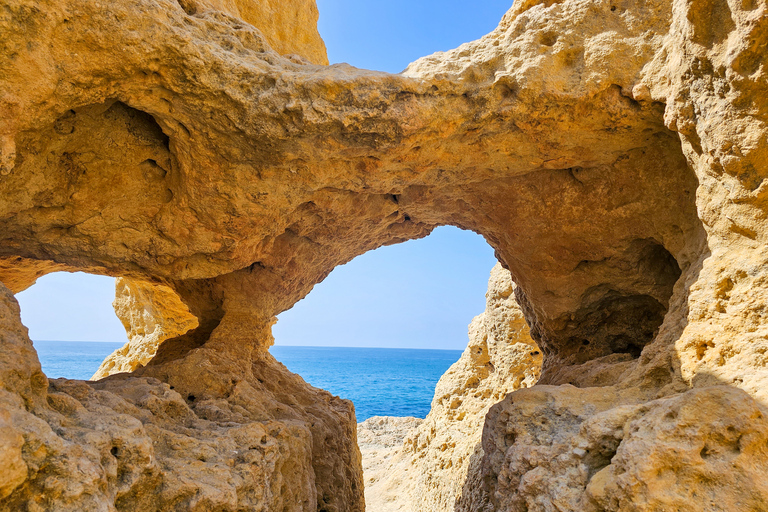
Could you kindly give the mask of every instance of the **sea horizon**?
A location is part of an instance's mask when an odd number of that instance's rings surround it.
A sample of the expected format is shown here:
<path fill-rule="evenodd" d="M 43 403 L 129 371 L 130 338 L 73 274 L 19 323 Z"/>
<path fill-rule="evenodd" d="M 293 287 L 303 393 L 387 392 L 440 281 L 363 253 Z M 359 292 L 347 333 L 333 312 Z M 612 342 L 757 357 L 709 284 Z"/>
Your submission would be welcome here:
<path fill-rule="evenodd" d="M 347 346 L 325 345 L 297 345 L 275 344 L 268 348 L 281 347 L 321 348 L 336 348 L 340 349 L 349 348 L 360 348 L 385 349 L 408 350 L 432 350 L 455 351 L 462 351 L 465 349 L 437 348 L 396 347 L 366 346 Z M 117 344 L 123 345 L 129 341 L 127 340 L 124 342 L 103 341 L 91 340 L 44 340 L 32 340 L 33 344 L 41 342 L 44 343 L 94 343 Z"/>
<path fill-rule="evenodd" d="M 333 394 L 352 401 L 355 406 L 357 421 L 361 422 L 372 416 L 408 416 L 424 418 L 429 411 L 437 382 L 449 367 L 460 357 L 463 350 L 435 348 L 368 347 L 292 345 L 273 345 L 269 350 L 276 359 L 313 386 L 329 391 Z M 124 342 L 51 340 L 33 341 L 44 372 L 50 379 L 61 378 L 87 380 L 94 374 L 103 360 L 115 350 L 123 346 Z"/>

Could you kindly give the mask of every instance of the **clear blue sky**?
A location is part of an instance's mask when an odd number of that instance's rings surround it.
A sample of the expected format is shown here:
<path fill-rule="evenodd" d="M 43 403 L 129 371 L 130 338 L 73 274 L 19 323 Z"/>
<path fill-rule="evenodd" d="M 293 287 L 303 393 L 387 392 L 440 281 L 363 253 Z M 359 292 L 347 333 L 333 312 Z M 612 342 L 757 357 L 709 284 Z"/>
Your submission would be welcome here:
<path fill-rule="evenodd" d="M 495 29 L 504 14 L 512 5 L 512 0 L 483 0 L 477 1 L 453 0 L 317 0 L 320 15 L 318 27 L 327 47 L 330 63 L 346 62 L 357 67 L 397 73 L 403 70 L 412 61 L 435 52 L 450 50 L 462 44 L 479 38 Z"/>
<path fill-rule="evenodd" d="M 22 321 L 28 328 L 31 340 L 126 342 L 127 338 L 124 328 L 116 316 L 112 307 L 115 294 L 114 278 L 78 273 L 58 272 L 44 276 L 38 280 L 36 284 L 15 296 L 21 307 Z"/>
<path fill-rule="evenodd" d="M 363 346 L 464 349 L 467 342 L 467 323 L 484 309 L 484 295 L 490 270 L 495 262 L 492 250 L 480 236 L 449 227 L 439 228 L 428 238 L 383 248 L 361 256 L 336 270 L 291 310 L 281 314 L 274 330 L 277 345 Z M 399 73 L 413 60 L 436 51 L 444 51 L 478 38 L 494 29 L 511 4 L 510 0 L 485 0 L 478 2 L 451 0 L 317 0 L 320 12 L 319 29 L 326 43 L 331 63 L 346 62 L 357 67 Z M 103 276 L 58 273 L 42 277 L 35 286 L 17 295 L 22 309 L 22 318 L 33 340 L 98 341 L 125 342 L 126 336 L 110 305 L 114 297 L 114 280 Z"/>
<path fill-rule="evenodd" d="M 429 237 L 392 246 L 383 247 L 360 256 L 345 265 L 338 267 L 304 299 L 279 316 L 273 331 L 277 345 L 371 346 L 377 347 L 465 349 L 467 342 L 467 327 L 472 318 L 484 310 L 488 277 L 495 262 L 493 251 L 479 235 L 452 227 L 442 227 L 436 229 Z"/>

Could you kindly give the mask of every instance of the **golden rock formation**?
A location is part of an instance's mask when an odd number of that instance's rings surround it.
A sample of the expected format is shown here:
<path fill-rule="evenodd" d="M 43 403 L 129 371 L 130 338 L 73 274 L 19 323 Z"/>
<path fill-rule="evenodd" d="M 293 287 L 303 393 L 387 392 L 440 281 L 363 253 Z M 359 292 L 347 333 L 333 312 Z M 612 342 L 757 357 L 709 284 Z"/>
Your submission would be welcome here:
<path fill-rule="evenodd" d="M 0 444 L 0 511 L 41 510 L 80 512 L 84 510 L 178 511 L 247 510 L 270 512 L 277 510 L 310 511 L 325 509 L 362 510 L 356 503 L 355 487 L 363 488 L 354 471 L 361 464 L 354 427 L 354 411 L 350 403 L 313 388 L 287 370 L 266 352 L 241 353 L 239 358 L 210 360 L 197 373 L 188 370 L 182 380 L 118 375 L 94 383 L 61 379 L 49 381 L 41 371 L 33 346 L 19 320 L 19 307 L 8 290 L 0 285 L 0 341 L 4 356 L 0 361 Z M 199 382 L 200 389 L 217 384 L 207 378 L 206 371 L 217 364 L 226 366 L 230 387 L 225 397 L 213 391 L 201 396 L 186 394 L 183 380 Z"/>
<path fill-rule="evenodd" d="M 423 236 L 437 225 L 453 224 L 483 234 L 516 284 L 515 296 L 544 358 L 539 385 L 515 391 L 490 409 L 483 426 L 481 459 L 467 475 L 455 510 L 766 510 L 768 364 L 766 212 L 768 205 L 768 8 L 765 0 L 575 0 L 515 3 L 496 30 L 478 41 L 419 60 L 400 75 L 313 64 L 274 52 L 279 39 L 235 16 L 255 20 L 239 2 L 230 5 L 162 0 L 0 0 L 0 280 L 18 292 L 48 270 L 83 270 L 167 286 L 198 321 L 196 329 L 164 341 L 145 367 L 90 383 L 45 379 L 9 292 L 3 289 L 0 337 L 0 451 L 11 462 L 0 469 L 0 510 L 362 510 L 362 473 L 352 407 L 291 375 L 267 353 L 275 315 L 291 307 L 336 266 L 376 247 Z"/>
<path fill-rule="evenodd" d="M 198 16 L 209 10 L 227 14 L 237 19 L 242 20 L 259 29 L 269 45 L 280 54 L 303 58 L 314 64 L 329 64 L 325 45 L 317 29 L 318 10 L 314 0 L 178 0 L 179 5 L 191 16 Z"/>
<path fill-rule="evenodd" d="M 116 313 L 126 330 L 129 341 L 104 360 L 91 380 L 97 380 L 116 373 L 131 372 L 148 363 L 155 355 L 160 344 L 167 339 L 182 335 L 190 330 L 198 327 L 198 320 L 181 301 L 176 293 L 168 287 L 119 277 L 116 281 L 116 297 L 113 305 Z"/>

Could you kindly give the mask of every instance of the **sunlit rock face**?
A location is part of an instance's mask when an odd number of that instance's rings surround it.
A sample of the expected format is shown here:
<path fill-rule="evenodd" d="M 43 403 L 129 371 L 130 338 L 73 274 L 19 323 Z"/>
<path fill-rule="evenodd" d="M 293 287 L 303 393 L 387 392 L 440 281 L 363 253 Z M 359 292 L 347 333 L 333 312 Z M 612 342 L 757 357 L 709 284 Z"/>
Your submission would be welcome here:
<path fill-rule="evenodd" d="M 357 510 L 354 487 L 360 485 L 354 470 L 360 463 L 354 427 L 354 412 L 350 403 L 311 387 L 263 352 L 245 358 L 215 361 L 233 383 L 228 397 L 193 396 L 179 391 L 183 387 L 149 377 L 125 377 L 125 373 L 96 383 L 61 379 L 47 381 L 26 331 L 19 321 L 19 306 L 5 287 L 0 287 L 0 347 L 4 356 L 0 362 L 0 453 L 4 458 L 0 470 L 0 509 L 9 511 L 30 510 L 73 511 L 93 510 L 168 511 L 251 510 L 269 512 L 280 510 L 314 511 L 339 506 L 345 510 Z M 204 373 L 199 377 L 203 386 L 207 384 Z"/>
<path fill-rule="evenodd" d="M 362 510 L 362 473 L 351 406 L 307 386 L 267 356 L 274 316 L 290 307 L 337 266 L 372 248 L 426 235 L 437 225 L 450 224 L 483 233 L 516 283 L 515 298 L 544 357 L 540 385 L 511 393 L 491 409 L 482 428 L 482 457 L 462 486 L 457 510 L 760 510 L 768 508 L 765 489 L 744 484 L 768 470 L 762 422 L 766 412 L 766 204 L 768 148 L 768 18 L 765 0 L 517 2 L 494 32 L 479 40 L 417 61 L 399 76 L 341 66 L 323 66 L 275 52 L 298 53 L 318 64 L 324 56 L 286 45 L 276 34 L 317 32 L 307 2 L 284 7 L 309 14 L 276 31 L 253 27 L 272 4 L 149 0 L 0 0 L 0 280 L 17 292 L 49 270 L 83 270 L 167 286 L 197 320 L 197 328 L 162 342 L 147 366 L 94 383 L 45 382 L 9 296 L 2 339 L 4 407 L 0 420 L 2 449 L 12 463 L 0 480 L 0 508 L 8 509 L 226 510 L 262 506 L 266 510 Z M 278 454 L 240 474 L 223 454 L 250 448 L 253 436 L 234 434 L 234 425 L 273 432 Z M 139 458 L 122 467 L 110 450 L 123 438 L 146 439 L 128 451 Z M 227 438 L 211 451 L 186 447 Z M 151 408 L 168 400 L 173 414 Z"/>
<path fill-rule="evenodd" d="M 328 64 L 325 45 L 317 29 L 317 22 L 319 14 L 315 0 L 177 0 L 179 5 L 191 16 L 200 15 L 207 11 L 214 11 L 229 15 L 257 28 L 270 46 L 279 53 L 293 59 L 304 59 L 315 64 Z"/>
<path fill-rule="evenodd" d="M 242 323 L 241 341 L 196 359 L 194 355 L 164 366 L 162 379 L 123 374 L 143 367 L 169 337 L 165 357 L 204 343 L 220 319 L 221 304 L 203 299 L 182 301 L 179 290 L 211 289 L 209 282 L 173 284 L 130 264 L 117 273 L 103 265 L 54 255 L 10 256 L 11 250 L 0 261 L 0 278 L 14 293 L 30 287 L 39 276 L 55 271 L 79 269 L 118 276 L 115 309 L 127 331 L 129 342 L 105 360 L 93 379 L 122 373 L 97 383 L 46 379 L 20 320 L 17 304 L 3 287 L 0 314 L 0 510 L 81 511 L 85 510 L 170 511 L 254 510 L 259 511 L 363 510 L 360 454 L 356 441 L 354 409 L 350 403 L 313 388 L 288 371 L 260 347 L 270 337 L 268 323 L 255 330 Z M 63 208 L 65 224 L 103 215 L 123 224 L 97 228 L 138 233 L 174 194 L 164 183 L 174 157 L 169 148 L 170 141 L 152 116 L 111 98 L 100 104 L 71 109 L 49 127 L 56 136 L 78 137 L 55 151 L 60 158 L 90 159 L 88 145 L 94 149 L 92 163 L 64 176 L 59 165 L 22 181 L 29 194 L 19 204 L 6 186 L 7 170 L 39 150 L 26 154 L 2 128 L 2 205 L 4 221 L 24 214 L 30 205 L 41 215 Z M 0 20 L 1 60 L 19 63 L 18 75 L 1 78 L 0 103 L 4 109 L 34 87 L 55 94 L 56 83 L 35 82 L 36 73 L 48 66 L 90 65 L 100 58 L 88 50 L 112 39 L 127 47 L 133 44 L 117 33 L 92 33 L 92 5 L 5 3 Z M 324 46 L 317 33 L 314 1 L 273 4 L 266 2 L 194 2 L 147 4 L 153 12 L 187 13 L 177 20 L 195 25 L 196 15 L 218 19 L 260 40 L 262 33 L 271 44 L 297 62 L 327 63 Z M 57 35 L 69 32 L 70 23 L 79 27 L 74 46 L 61 45 L 59 57 L 51 55 L 35 63 L 17 50 L 59 44 Z M 138 24 L 151 23 L 143 5 L 127 3 L 103 14 L 116 19 L 128 13 Z M 159 241 L 139 237 L 123 240 L 130 251 L 144 251 Z M 76 181 L 85 186 L 84 197 L 66 184 Z M 109 124 L 91 133 L 90 121 Z M 56 221 L 45 229 L 70 229 Z M 68 87 L 90 89 L 93 85 L 71 83 Z M 246 22 L 259 22 L 260 33 Z M 134 40 L 152 36 L 135 32 Z M 138 165 L 125 168 L 126 158 Z"/>
<path fill-rule="evenodd" d="M 541 351 L 532 339 L 522 311 L 515 299 L 515 286 L 508 271 L 498 264 L 492 270 L 486 296 L 486 310 L 473 319 L 469 327 L 469 343 L 459 360 L 443 375 L 437 385 L 430 412 L 424 421 L 408 418 L 372 418 L 358 425 L 363 460 L 367 509 L 379 512 L 412 511 L 444 511 L 453 510 L 469 475 L 479 474 L 483 453 L 481 438 L 485 417 L 490 407 L 504 399 L 511 392 L 533 386 L 538 379 L 542 360 Z"/>
<path fill-rule="evenodd" d="M 155 355 L 160 344 L 165 340 L 183 335 L 190 330 L 198 327 L 198 320 L 181 301 L 176 293 L 171 289 L 161 285 L 144 282 L 132 279 L 118 278 L 113 306 L 118 317 L 124 325 L 129 341 L 104 360 L 91 380 L 97 380 L 112 374 L 130 372 L 148 363 Z"/>

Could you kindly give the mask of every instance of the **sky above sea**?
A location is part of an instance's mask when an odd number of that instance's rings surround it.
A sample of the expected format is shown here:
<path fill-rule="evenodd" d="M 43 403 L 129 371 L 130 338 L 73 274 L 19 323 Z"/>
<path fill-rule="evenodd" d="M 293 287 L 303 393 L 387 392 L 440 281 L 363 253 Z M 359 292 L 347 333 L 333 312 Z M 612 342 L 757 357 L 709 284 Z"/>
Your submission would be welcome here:
<path fill-rule="evenodd" d="M 467 328 L 473 317 L 483 312 L 489 273 L 496 261 L 492 250 L 480 235 L 453 227 L 439 227 L 428 237 L 370 251 L 337 268 L 291 309 L 279 315 L 273 330 L 276 345 L 305 346 L 410 348 L 463 350 L 467 343 Z M 20 304 L 22 321 L 26 325 L 33 340 L 73 340 L 87 342 L 126 343 L 126 334 L 112 307 L 115 279 L 103 276 L 61 272 L 44 276 L 32 287 L 16 295 Z"/>

